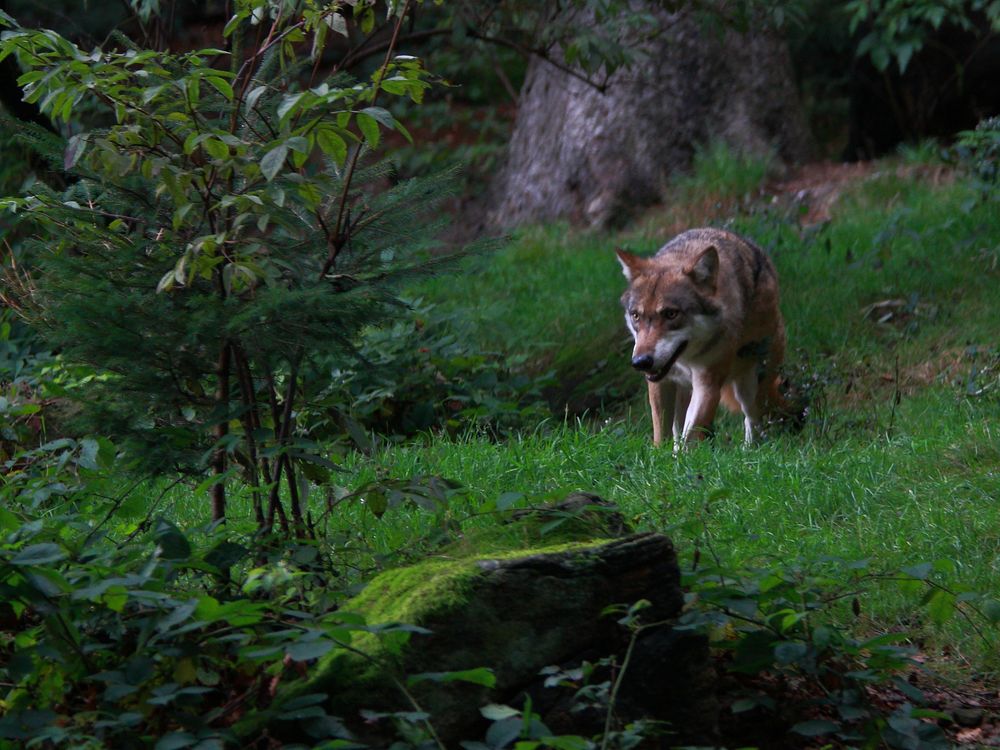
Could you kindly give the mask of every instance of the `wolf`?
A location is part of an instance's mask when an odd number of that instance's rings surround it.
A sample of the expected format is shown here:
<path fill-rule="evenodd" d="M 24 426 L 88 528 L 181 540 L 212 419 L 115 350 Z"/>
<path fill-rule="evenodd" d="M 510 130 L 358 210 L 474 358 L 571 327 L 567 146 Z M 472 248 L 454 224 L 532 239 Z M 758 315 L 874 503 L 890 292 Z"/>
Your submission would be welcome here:
<path fill-rule="evenodd" d="M 664 440 L 664 419 L 671 422 L 675 451 L 685 443 L 709 436 L 720 400 L 734 412 L 743 412 L 745 442 L 752 443 L 759 437 L 764 416 L 788 409 L 778 389 L 778 372 L 784 357 L 787 336 L 779 306 L 778 276 L 768 255 L 752 242 L 733 233 L 712 227 L 688 230 L 667 243 L 653 257 L 641 257 L 620 249 L 616 253 L 629 286 L 621 297 L 626 324 L 634 339 L 631 365 L 646 376 L 655 446 Z"/>

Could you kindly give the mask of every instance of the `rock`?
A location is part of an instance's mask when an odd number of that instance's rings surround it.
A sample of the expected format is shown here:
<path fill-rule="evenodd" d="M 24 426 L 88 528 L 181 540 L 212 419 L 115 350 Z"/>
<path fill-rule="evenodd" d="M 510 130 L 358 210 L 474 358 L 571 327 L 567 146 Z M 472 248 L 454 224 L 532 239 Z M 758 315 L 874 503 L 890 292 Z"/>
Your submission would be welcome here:
<path fill-rule="evenodd" d="M 952 715 L 955 723 L 959 726 L 968 728 L 972 728 L 980 726 L 984 720 L 985 712 L 982 708 L 974 708 L 966 707 L 964 708 L 957 708 L 953 710 Z"/>
<path fill-rule="evenodd" d="M 437 558 L 379 575 L 343 609 L 364 615 L 368 623 L 404 622 L 427 629 L 430 634 L 414 634 L 397 648 L 367 632 L 351 642 L 360 654 L 342 650 L 316 663 L 307 680 L 280 693 L 277 702 L 312 692 L 330 695 L 329 709 L 371 745 L 390 744 L 394 737 L 391 725 L 359 722 L 359 710 L 392 711 L 414 709 L 394 681 L 409 675 L 490 667 L 497 682 L 493 689 L 462 682 L 419 682 L 409 689 L 421 708 L 431 714 L 434 728 L 446 746 L 483 738 L 487 726 L 478 709 L 489 703 L 508 703 L 520 708 L 525 692 L 535 695 L 543 721 L 558 719 L 558 700 L 545 700 L 561 690 L 557 688 L 540 689 L 539 671 L 548 665 L 576 665 L 582 660 L 624 653 L 629 635 L 612 616 L 601 615 L 608 605 L 650 601 L 641 621 L 656 624 L 679 616 L 683 602 L 675 553 L 668 537 L 647 533 L 616 539 L 564 543 L 518 552 L 490 553 L 450 559 Z M 648 717 L 670 721 L 686 741 L 708 741 L 714 731 L 716 711 L 707 643 L 703 637 L 664 625 L 644 631 L 637 642 L 617 706 L 617 715 L 630 718 Z M 271 732 L 279 737 L 289 729 L 276 722 Z M 582 732 L 578 728 L 553 726 L 553 731 Z"/>

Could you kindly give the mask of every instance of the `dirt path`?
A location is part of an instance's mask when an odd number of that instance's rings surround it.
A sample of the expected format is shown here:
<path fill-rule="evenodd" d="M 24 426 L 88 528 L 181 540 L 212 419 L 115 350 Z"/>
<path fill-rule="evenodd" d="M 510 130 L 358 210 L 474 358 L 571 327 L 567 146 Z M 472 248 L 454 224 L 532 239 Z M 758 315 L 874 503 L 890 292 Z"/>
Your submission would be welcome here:
<path fill-rule="evenodd" d="M 874 179 L 891 172 L 899 177 L 916 177 L 931 184 L 942 184 L 953 180 L 953 170 L 945 165 L 892 165 L 885 162 L 870 162 L 840 163 L 825 161 L 803 165 L 794 169 L 791 177 L 765 186 L 765 193 L 773 195 L 780 200 L 790 200 L 806 208 L 799 220 L 801 225 L 807 226 L 829 221 L 833 207 L 844 191 L 858 183 Z"/>

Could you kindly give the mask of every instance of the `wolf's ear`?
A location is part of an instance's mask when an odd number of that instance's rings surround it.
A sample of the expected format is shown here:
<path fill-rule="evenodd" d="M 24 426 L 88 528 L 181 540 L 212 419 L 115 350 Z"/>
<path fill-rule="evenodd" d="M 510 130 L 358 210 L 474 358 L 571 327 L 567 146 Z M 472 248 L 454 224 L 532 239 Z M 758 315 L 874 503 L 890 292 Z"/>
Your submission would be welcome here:
<path fill-rule="evenodd" d="M 709 245 L 699 256 L 685 271 L 697 284 L 701 285 L 714 286 L 719 265 L 719 260 L 717 248 L 713 245 Z"/>
<path fill-rule="evenodd" d="M 622 267 L 623 273 L 627 280 L 631 282 L 635 278 L 641 274 L 645 263 L 645 259 L 618 247 L 615 252 Z"/>

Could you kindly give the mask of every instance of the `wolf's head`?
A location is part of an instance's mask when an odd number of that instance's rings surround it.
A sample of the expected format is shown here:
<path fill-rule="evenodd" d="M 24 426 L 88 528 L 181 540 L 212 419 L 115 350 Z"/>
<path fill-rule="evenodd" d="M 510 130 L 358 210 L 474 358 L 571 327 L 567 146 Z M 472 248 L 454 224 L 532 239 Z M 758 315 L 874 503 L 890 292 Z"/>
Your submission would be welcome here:
<path fill-rule="evenodd" d="M 681 356 L 686 354 L 685 359 L 696 359 L 706 352 L 720 339 L 719 306 L 714 301 L 719 263 L 718 250 L 713 246 L 708 246 L 690 261 L 682 262 L 670 255 L 643 258 L 622 250 L 616 252 L 629 285 L 621 299 L 625 312 L 625 322 L 635 341 L 632 359 L 633 368 L 643 372 L 649 382 L 657 382 L 665 377 Z"/>

